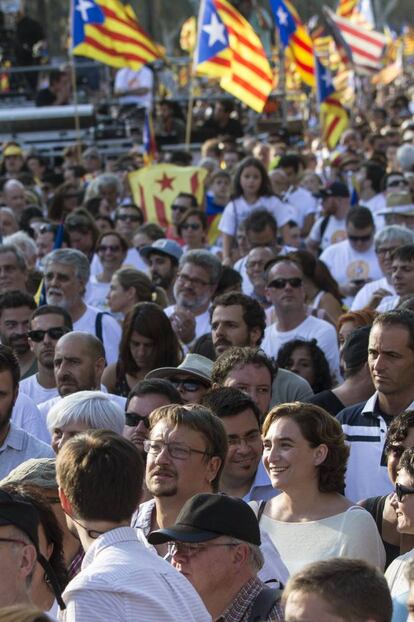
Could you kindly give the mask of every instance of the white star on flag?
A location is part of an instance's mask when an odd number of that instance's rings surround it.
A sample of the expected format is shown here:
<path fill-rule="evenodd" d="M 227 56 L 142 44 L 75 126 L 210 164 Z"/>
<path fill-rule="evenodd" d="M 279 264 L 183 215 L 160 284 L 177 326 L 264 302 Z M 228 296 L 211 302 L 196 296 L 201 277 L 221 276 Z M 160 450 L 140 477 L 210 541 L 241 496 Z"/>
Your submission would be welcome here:
<path fill-rule="evenodd" d="M 323 76 L 322 75 L 322 79 L 325 83 L 325 86 L 328 87 L 332 86 L 333 84 L 332 78 L 329 72 L 325 72 Z"/>
<path fill-rule="evenodd" d="M 282 7 L 279 7 L 277 11 L 277 17 L 279 22 L 281 26 L 286 26 L 288 22 L 288 15 L 285 11 L 284 12 Z"/>
<path fill-rule="evenodd" d="M 204 25 L 202 28 L 202 30 L 208 33 L 209 37 L 208 46 L 211 47 L 218 41 L 226 45 L 225 28 L 224 24 L 219 21 L 216 14 L 212 12 L 211 20 L 210 24 Z"/>
<path fill-rule="evenodd" d="M 88 20 L 88 10 L 94 7 L 94 3 L 89 0 L 78 0 L 78 5 L 77 3 L 76 10 L 78 10 L 81 14 L 82 20 L 85 22 L 89 21 Z"/>

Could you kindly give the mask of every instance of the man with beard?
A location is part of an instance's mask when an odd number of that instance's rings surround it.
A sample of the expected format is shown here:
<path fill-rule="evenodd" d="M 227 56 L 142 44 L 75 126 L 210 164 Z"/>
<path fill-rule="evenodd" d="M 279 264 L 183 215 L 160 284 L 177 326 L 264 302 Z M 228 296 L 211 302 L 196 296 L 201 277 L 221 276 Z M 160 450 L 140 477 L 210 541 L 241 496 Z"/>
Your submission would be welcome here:
<path fill-rule="evenodd" d="M 1 343 L 12 348 L 19 362 L 21 378 L 25 378 L 34 374 L 37 370 L 37 365 L 36 358 L 30 348 L 28 337 L 29 322 L 31 314 L 36 308 L 36 304 L 33 298 L 29 294 L 16 290 L 11 290 L 0 295 L 0 335 Z"/>
<path fill-rule="evenodd" d="M 85 291 L 90 277 L 90 266 L 87 257 L 81 252 L 75 249 L 57 249 L 48 254 L 44 259 L 44 278 L 47 304 L 56 305 L 67 310 L 71 316 L 74 330 L 88 333 L 97 337 L 104 345 L 107 364 L 115 363 L 118 358 L 118 351 L 121 334 L 121 328 L 117 321 L 107 313 L 103 313 L 84 302 Z"/>
<path fill-rule="evenodd" d="M 173 303 L 175 302 L 173 290 L 178 268 L 178 263 L 183 253 L 182 249 L 176 241 L 160 238 L 148 246 L 144 246 L 140 251 L 141 256 L 146 260 L 149 266 L 152 282 L 155 286 L 162 287 L 165 291 L 170 302 Z"/>
<path fill-rule="evenodd" d="M 105 364 L 105 352 L 101 341 L 91 334 L 80 332 L 70 332 L 59 339 L 55 347 L 54 362 L 54 371 L 57 388 L 59 395 L 39 404 L 39 410 L 45 418 L 53 405 L 63 397 L 81 391 L 92 391 L 101 390 L 101 379 Z M 110 398 L 124 409 L 125 398 L 110 393 Z"/>
<path fill-rule="evenodd" d="M 183 344 L 189 347 L 193 340 L 211 331 L 209 308 L 221 276 L 221 264 L 219 259 L 208 250 L 190 250 L 182 256 L 180 260 L 177 277 L 174 286 L 174 293 L 176 304 L 166 308 L 165 313 L 170 319 L 177 336 Z"/>
<path fill-rule="evenodd" d="M 66 333 L 72 331 L 73 325 L 69 313 L 61 307 L 49 305 L 44 305 L 35 310 L 31 316 L 28 335 L 30 348 L 37 361 L 37 373 L 27 377 L 20 383 L 20 391 L 26 394 L 36 403 L 40 403 L 54 397 L 58 396 L 54 371 L 54 358 L 56 342 Z"/>
<path fill-rule="evenodd" d="M 50 458 L 54 457 L 53 449 L 49 446 L 14 424 L 11 420 L 13 408 L 17 398 L 20 372 L 18 360 L 11 349 L 4 345 L 0 345 L 0 479 L 4 478 L 14 468 L 30 458 Z"/>

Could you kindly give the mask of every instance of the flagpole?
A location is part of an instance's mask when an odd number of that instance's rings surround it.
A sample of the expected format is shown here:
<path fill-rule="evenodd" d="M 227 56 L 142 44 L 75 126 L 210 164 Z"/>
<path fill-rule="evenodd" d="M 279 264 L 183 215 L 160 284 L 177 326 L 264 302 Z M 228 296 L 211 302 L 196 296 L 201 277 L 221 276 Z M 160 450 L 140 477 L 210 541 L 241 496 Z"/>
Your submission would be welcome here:
<path fill-rule="evenodd" d="M 71 32 L 70 51 L 70 58 L 71 78 L 74 103 L 75 131 L 76 140 L 75 145 L 75 151 L 77 164 L 80 164 L 81 158 L 81 147 L 80 124 L 78 105 L 78 96 L 76 80 L 76 71 L 73 50 L 73 41 L 74 25 L 73 23 L 75 6 L 74 5 L 75 0 L 71 0 L 71 9 L 70 13 L 71 17 L 70 32 Z"/>
<path fill-rule="evenodd" d="M 198 52 L 199 48 L 200 34 L 199 30 L 205 6 L 205 0 L 201 0 L 199 7 L 199 11 L 197 24 L 196 41 L 196 46 L 191 59 L 190 66 L 189 96 L 187 111 L 187 116 L 186 131 L 185 142 L 187 149 L 189 146 L 191 141 L 192 119 L 192 115 L 194 99 L 194 80 L 196 60 L 199 56 Z"/>
<path fill-rule="evenodd" d="M 287 108 L 286 85 L 285 56 L 285 49 L 281 41 L 280 32 L 276 29 L 278 48 L 279 72 L 279 83 L 278 88 L 282 93 L 282 119 L 283 127 L 287 128 L 286 127 L 287 121 Z"/>

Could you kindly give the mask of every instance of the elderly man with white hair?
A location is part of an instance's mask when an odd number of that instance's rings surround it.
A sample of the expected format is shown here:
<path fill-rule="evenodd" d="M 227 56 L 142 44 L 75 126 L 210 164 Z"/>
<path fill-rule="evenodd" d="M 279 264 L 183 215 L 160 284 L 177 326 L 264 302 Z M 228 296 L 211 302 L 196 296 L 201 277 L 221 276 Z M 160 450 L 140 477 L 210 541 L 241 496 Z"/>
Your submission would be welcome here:
<path fill-rule="evenodd" d="M 67 396 L 60 400 L 52 407 L 47 416 L 47 424 L 52 440 L 52 447 L 57 454 L 62 446 L 72 437 L 81 432 L 92 429 L 107 429 L 122 435 L 125 422 L 125 414 L 119 405 L 113 401 L 109 395 L 100 391 L 80 391 Z"/>
<path fill-rule="evenodd" d="M 25 188 L 23 184 L 19 181 L 15 179 L 9 179 L 3 186 L 2 194 L 3 204 L 8 207 L 10 207 L 18 220 L 19 220 L 22 212 L 26 205 Z"/>

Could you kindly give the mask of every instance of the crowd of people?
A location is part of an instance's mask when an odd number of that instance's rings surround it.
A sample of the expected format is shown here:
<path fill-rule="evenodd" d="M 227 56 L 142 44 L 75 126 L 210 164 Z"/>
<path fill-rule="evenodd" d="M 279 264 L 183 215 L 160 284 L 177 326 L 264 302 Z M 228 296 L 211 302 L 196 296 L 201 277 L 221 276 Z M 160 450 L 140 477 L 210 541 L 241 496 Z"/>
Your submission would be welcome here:
<path fill-rule="evenodd" d="M 330 160 L 309 133 L 299 151 L 284 128 L 262 140 L 246 134 L 229 101 L 217 102 L 204 130 L 207 134 L 198 160 L 174 151 L 170 158 L 181 166 L 196 165 L 207 169 L 203 200 L 181 191 L 167 207 L 168 228 L 147 220 L 146 210 L 135 202 L 128 174 L 144 165 L 140 149 L 107 160 L 97 147 L 71 146 L 54 162 L 11 141 L 2 146 L 0 226 L 0 621 L 173 621 L 400 622 L 414 619 L 414 106 L 401 95 L 353 120 Z"/>

